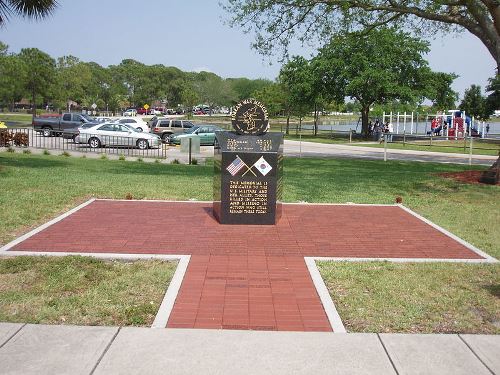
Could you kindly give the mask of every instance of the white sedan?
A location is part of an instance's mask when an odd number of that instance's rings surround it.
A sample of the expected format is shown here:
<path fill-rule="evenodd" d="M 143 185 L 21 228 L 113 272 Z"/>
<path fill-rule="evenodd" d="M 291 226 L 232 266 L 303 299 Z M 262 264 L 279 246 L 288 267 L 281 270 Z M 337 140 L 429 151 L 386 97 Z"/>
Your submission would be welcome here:
<path fill-rule="evenodd" d="M 124 117 L 116 119 L 116 122 L 134 127 L 136 130 L 144 132 L 149 132 L 149 128 L 147 124 L 142 118 L 137 118 Z"/>
<path fill-rule="evenodd" d="M 139 131 L 131 127 L 124 124 L 114 123 L 105 123 L 86 128 L 80 128 L 79 130 L 78 143 L 86 143 L 92 148 L 98 148 L 104 146 L 121 146 L 136 147 L 143 150 L 149 148 L 160 147 L 162 143 L 160 137 L 156 135 Z"/>

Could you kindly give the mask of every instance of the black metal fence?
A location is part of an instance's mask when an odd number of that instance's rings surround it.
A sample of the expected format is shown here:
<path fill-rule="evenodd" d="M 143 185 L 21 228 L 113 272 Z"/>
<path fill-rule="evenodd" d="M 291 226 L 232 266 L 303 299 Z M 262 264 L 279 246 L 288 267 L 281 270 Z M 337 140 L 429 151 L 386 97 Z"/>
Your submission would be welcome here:
<path fill-rule="evenodd" d="M 6 129 L 0 129 L 0 147 L 25 148 L 31 148 L 55 151 L 106 154 L 122 156 L 129 156 L 149 158 L 167 158 L 168 145 L 162 143 L 162 141 L 149 133 L 144 133 L 143 137 L 139 132 L 126 135 L 112 135 L 87 133 L 75 134 L 66 134 L 52 130 L 48 132 L 42 133 L 29 128 L 10 128 Z"/>

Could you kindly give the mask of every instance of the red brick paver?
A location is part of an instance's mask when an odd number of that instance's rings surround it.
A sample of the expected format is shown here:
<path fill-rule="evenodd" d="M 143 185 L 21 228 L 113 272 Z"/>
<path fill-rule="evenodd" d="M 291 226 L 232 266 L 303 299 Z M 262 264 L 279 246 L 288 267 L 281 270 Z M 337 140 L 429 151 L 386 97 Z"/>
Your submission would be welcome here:
<path fill-rule="evenodd" d="M 95 201 L 68 217 L 20 243 L 10 250 L 23 251 L 169 254 L 191 254 L 191 260 L 168 322 L 168 328 L 215 328 L 269 330 L 327 331 L 331 328 L 304 261 L 304 256 L 392 258 L 431 258 L 480 259 L 479 255 L 396 206 L 284 205 L 282 218 L 276 226 L 255 226 L 221 225 L 212 217 L 210 203 L 115 201 Z"/>

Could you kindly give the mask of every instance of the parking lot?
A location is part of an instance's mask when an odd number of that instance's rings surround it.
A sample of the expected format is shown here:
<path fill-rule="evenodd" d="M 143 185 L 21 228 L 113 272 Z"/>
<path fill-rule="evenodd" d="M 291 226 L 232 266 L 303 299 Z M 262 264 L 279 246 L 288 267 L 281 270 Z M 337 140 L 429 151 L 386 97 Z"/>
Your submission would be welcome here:
<path fill-rule="evenodd" d="M 161 159 L 170 162 L 176 159 L 180 162 L 187 162 L 189 158 L 189 152 L 181 152 L 180 146 L 174 146 L 162 143 L 158 147 L 154 147 L 145 149 L 139 149 L 135 143 L 119 146 L 115 145 L 92 148 L 88 143 L 78 143 L 71 139 L 66 139 L 60 135 L 44 136 L 42 133 L 27 128 L 23 129 L 9 129 L 14 134 L 22 134 L 22 144 L 15 144 L 11 141 L 12 146 L 19 146 L 24 147 L 35 153 L 47 152 L 54 153 L 67 153 L 77 156 L 100 157 L 104 154 L 112 158 L 128 157 L 148 159 Z M 199 153 L 194 148 L 191 156 L 201 161 L 207 157 L 213 156 L 213 147 L 209 146 L 202 146 Z"/>

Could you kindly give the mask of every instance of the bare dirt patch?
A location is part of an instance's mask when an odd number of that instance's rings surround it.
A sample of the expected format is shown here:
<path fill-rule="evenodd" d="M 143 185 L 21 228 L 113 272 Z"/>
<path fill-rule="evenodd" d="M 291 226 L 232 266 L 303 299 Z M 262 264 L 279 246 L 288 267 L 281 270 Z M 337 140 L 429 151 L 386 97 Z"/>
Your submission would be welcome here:
<path fill-rule="evenodd" d="M 445 172 L 437 174 L 442 177 L 452 179 L 461 182 L 472 184 L 476 184 L 487 185 L 480 182 L 479 183 L 479 178 L 480 178 L 483 171 L 479 171 L 475 170 L 473 171 L 450 172 Z M 496 183 L 499 187 L 500 183 Z"/>

